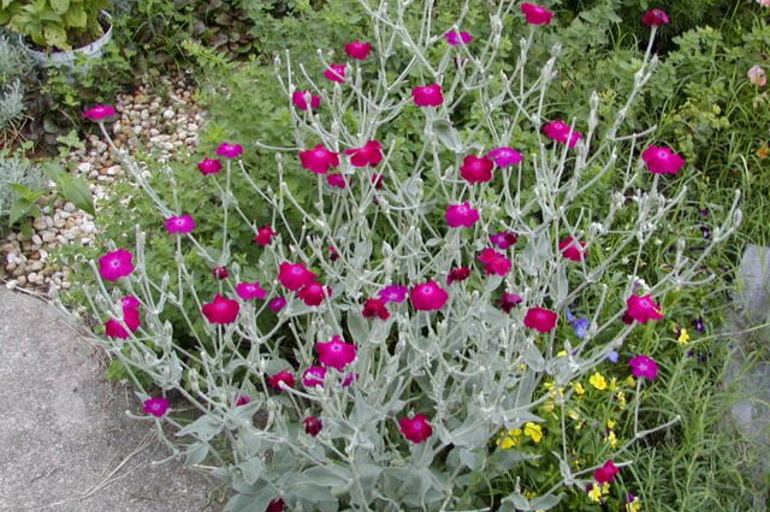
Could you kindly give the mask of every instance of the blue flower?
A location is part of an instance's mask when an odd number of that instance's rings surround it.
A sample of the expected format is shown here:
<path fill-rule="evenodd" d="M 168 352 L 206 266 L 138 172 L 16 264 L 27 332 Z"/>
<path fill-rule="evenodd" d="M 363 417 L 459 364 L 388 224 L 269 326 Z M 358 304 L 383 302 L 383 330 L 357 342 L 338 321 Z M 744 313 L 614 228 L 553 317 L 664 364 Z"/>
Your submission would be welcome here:
<path fill-rule="evenodd" d="M 613 363 L 617 363 L 619 359 L 619 354 L 615 351 L 611 351 L 606 357 L 606 359 Z"/>

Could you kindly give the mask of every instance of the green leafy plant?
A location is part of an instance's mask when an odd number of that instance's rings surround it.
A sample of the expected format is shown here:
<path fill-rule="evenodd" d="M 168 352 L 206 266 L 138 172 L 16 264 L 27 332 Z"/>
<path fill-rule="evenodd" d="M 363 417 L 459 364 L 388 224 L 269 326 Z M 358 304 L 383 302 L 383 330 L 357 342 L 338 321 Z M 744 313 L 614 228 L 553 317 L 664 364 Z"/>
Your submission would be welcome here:
<path fill-rule="evenodd" d="M 109 4 L 108 0 L 35 0 L 31 1 L 13 0 L 3 0 L 0 4 L 0 25 L 6 25 L 12 30 L 24 36 L 34 44 L 45 50 L 69 50 L 74 47 L 84 46 L 102 35 L 103 29 L 99 19 L 102 10 L 107 8 Z"/>

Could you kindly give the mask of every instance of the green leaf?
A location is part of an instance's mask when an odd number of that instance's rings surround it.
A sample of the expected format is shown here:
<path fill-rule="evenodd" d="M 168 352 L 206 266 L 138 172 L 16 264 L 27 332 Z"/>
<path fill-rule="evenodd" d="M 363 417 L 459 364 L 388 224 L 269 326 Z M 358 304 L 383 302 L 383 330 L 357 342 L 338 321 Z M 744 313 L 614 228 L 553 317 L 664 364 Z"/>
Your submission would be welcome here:
<path fill-rule="evenodd" d="M 36 217 L 40 215 L 40 211 L 36 204 L 37 199 L 44 195 L 45 191 L 32 190 L 21 184 L 11 184 L 10 187 L 14 195 L 9 214 L 8 223 L 12 225 L 24 218 L 28 216 Z"/>
<path fill-rule="evenodd" d="M 79 177 L 73 176 L 63 171 L 59 165 L 52 162 L 48 162 L 41 167 L 44 175 L 56 183 L 62 196 L 68 201 L 72 202 L 76 207 L 93 215 L 95 214 L 92 195 L 90 190 L 86 181 Z"/>
<path fill-rule="evenodd" d="M 67 26 L 77 28 L 85 28 L 88 23 L 88 15 L 81 7 L 73 8 L 64 13 L 63 16 L 64 21 Z"/>
<path fill-rule="evenodd" d="M 55 47 L 64 50 L 68 50 L 72 47 L 67 42 L 67 34 L 62 25 L 47 23 L 44 28 L 43 31 L 46 43 L 50 47 Z"/>
<path fill-rule="evenodd" d="M 70 4 L 70 0 L 49 0 L 51 6 L 53 10 L 57 13 L 61 15 L 65 14 L 69 8 Z"/>

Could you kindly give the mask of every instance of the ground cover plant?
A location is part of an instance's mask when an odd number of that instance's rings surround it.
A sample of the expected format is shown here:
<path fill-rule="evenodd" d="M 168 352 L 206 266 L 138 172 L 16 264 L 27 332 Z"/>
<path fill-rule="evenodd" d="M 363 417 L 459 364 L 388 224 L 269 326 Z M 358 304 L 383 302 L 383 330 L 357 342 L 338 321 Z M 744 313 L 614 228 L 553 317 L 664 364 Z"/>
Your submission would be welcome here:
<path fill-rule="evenodd" d="M 274 134 L 280 142 L 254 142 L 259 154 L 243 160 L 243 146 L 226 142 L 197 166 L 206 189 L 204 213 L 190 216 L 202 193 L 179 187 L 171 170 L 152 180 L 125 154 L 125 164 L 155 204 L 173 243 L 158 280 L 152 239 L 138 232 L 135 247 L 114 247 L 93 266 L 101 287 L 91 296 L 94 313 L 105 320 L 105 341 L 139 388 L 147 414 L 178 427 L 187 461 L 212 467 L 237 490 L 231 510 L 292 507 L 387 509 L 486 508 L 528 510 L 606 506 L 638 511 L 641 501 L 619 482 L 633 458 L 623 459 L 637 440 L 663 434 L 681 419 L 646 403 L 661 369 L 649 355 L 634 351 L 641 340 L 661 340 L 655 324 L 690 300 L 680 288 L 712 277 L 705 265 L 713 249 L 731 233 L 740 218 L 734 200 L 725 208 L 701 252 L 688 259 L 684 237 L 657 249 L 661 266 L 648 265 L 649 249 L 686 196 L 686 160 L 626 119 L 657 64 L 651 50 L 655 32 L 668 21 L 661 10 L 644 13 L 651 37 L 645 53 L 629 65 L 630 92 L 613 115 L 601 116 L 602 98 L 591 95 L 583 116 L 556 108 L 551 99 L 560 48 L 544 43 L 554 14 L 542 6 L 499 4 L 486 19 L 486 30 L 465 31 L 466 11 L 438 27 L 431 14 L 399 2 L 390 7 L 361 4 L 373 32 L 313 61 L 297 64 L 284 54 L 276 64 L 290 126 Z M 518 59 L 496 68 L 501 35 L 509 29 L 520 38 Z M 201 417 L 191 422 L 148 384 L 183 395 Z M 262 175 L 263 158 L 275 159 L 275 174 Z M 680 325 L 674 338 L 683 346 L 691 335 Z M 110 111 L 95 110 L 90 116 L 102 121 Z M 171 308 L 176 323 L 162 321 Z M 245 237 L 253 245 L 237 253 Z M 251 210 L 254 200 L 270 207 Z"/>

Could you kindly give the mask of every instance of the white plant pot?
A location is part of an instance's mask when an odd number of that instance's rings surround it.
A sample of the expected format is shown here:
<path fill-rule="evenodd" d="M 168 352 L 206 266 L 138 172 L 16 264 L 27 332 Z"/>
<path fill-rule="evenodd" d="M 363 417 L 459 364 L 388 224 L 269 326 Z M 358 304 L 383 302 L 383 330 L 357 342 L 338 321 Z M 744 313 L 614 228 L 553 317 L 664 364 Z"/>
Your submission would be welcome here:
<path fill-rule="evenodd" d="M 108 13 L 102 10 L 101 16 L 109 22 L 109 27 L 105 33 L 99 38 L 86 46 L 67 51 L 43 52 L 30 48 L 20 35 L 20 42 L 32 60 L 39 65 L 46 67 L 53 67 L 74 68 L 77 60 L 82 56 L 87 60 L 91 60 L 100 58 L 103 52 L 104 47 L 111 41 L 112 35 L 112 16 Z"/>

